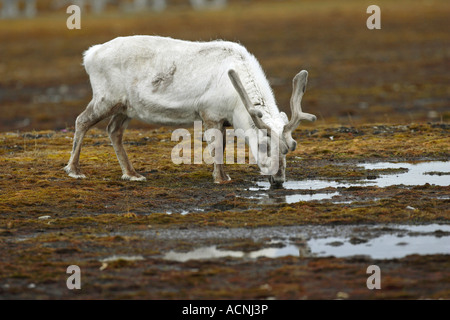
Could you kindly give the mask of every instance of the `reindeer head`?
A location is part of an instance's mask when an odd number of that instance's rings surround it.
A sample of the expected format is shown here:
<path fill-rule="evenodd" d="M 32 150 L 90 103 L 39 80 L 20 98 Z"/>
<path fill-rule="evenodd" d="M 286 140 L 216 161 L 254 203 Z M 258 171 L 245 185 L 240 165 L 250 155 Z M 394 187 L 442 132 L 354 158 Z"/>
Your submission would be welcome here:
<path fill-rule="evenodd" d="M 269 175 L 269 181 L 273 187 L 280 187 L 285 180 L 286 158 L 287 153 L 296 149 L 297 143 L 292 137 L 292 133 L 299 125 L 301 120 L 316 121 L 316 116 L 308 113 L 302 112 L 301 101 L 306 88 L 308 73 L 305 69 L 296 75 L 293 80 L 293 90 L 290 102 L 291 114 L 291 118 L 289 121 L 287 115 L 281 111 L 277 118 L 283 120 L 281 131 L 271 127 L 262 121 L 263 113 L 255 108 L 248 95 L 237 73 L 233 70 L 229 70 L 228 74 L 243 103 L 251 117 L 256 127 L 267 132 L 267 137 L 258 133 L 258 152 L 260 154 L 257 158 L 258 164 L 263 174 Z M 263 152 L 261 154 L 261 147 Z"/>

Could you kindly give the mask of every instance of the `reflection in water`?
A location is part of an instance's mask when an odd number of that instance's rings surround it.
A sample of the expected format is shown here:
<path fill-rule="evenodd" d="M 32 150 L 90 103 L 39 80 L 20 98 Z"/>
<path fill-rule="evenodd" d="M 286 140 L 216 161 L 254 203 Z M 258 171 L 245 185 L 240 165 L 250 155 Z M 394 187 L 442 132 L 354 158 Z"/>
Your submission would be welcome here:
<path fill-rule="evenodd" d="M 348 235 L 344 237 L 313 237 L 308 240 L 301 240 L 294 243 L 286 238 L 268 242 L 269 246 L 275 244 L 282 247 L 275 248 L 271 247 L 249 252 L 233 250 L 222 250 L 214 246 L 207 246 L 198 248 L 189 252 L 179 252 L 171 251 L 165 254 L 164 259 L 182 262 L 190 260 L 219 258 L 228 257 L 251 259 L 262 257 L 275 258 L 287 256 L 310 257 L 323 257 L 327 256 L 346 257 L 360 255 L 367 256 L 374 259 L 384 259 L 401 258 L 413 254 L 425 255 L 430 254 L 450 254 L 450 225 L 443 225 L 434 224 L 423 226 L 395 226 L 383 234 L 381 229 L 373 229 L 378 231 L 377 236 L 370 238 L 358 238 Z"/>
<path fill-rule="evenodd" d="M 446 161 L 427 161 L 429 162 L 409 163 L 400 163 L 382 162 L 370 164 L 366 164 L 360 165 L 369 170 L 384 169 L 392 169 L 405 168 L 409 170 L 406 172 L 387 175 L 382 175 L 375 180 L 373 180 L 374 185 L 380 187 L 385 187 L 402 184 L 409 186 L 423 185 L 427 183 L 431 185 L 446 186 L 450 186 L 450 180 L 448 176 L 450 173 L 450 164 Z M 439 172 L 442 174 L 429 174 Z"/>
<path fill-rule="evenodd" d="M 423 185 L 427 183 L 440 186 L 450 186 L 450 181 L 449 177 L 450 171 L 450 164 L 446 161 L 426 161 L 428 162 L 411 163 L 401 162 L 403 163 L 383 162 L 368 164 L 358 164 L 357 166 L 363 167 L 367 170 L 394 169 L 404 168 L 405 172 L 398 172 L 391 174 L 381 174 L 373 178 L 354 181 L 338 181 L 314 179 L 285 181 L 283 188 L 289 190 L 310 191 L 310 194 L 272 195 L 261 192 L 270 190 L 270 184 L 265 181 L 257 182 L 257 187 L 248 188 L 251 191 L 260 191 L 257 195 L 249 198 L 253 198 L 260 199 L 259 204 L 289 203 L 293 203 L 302 201 L 323 200 L 331 199 L 336 196 L 340 196 L 340 192 L 329 193 L 317 192 L 318 190 L 328 188 L 343 188 L 367 186 L 387 187 L 395 185 L 401 185 L 410 186 Z"/>
<path fill-rule="evenodd" d="M 309 248 L 295 245 L 287 245 L 281 248 L 266 248 L 255 251 L 249 252 L 226 250 L 219 249 L 215 246 L 207 246 L 198 248 L 189 252 L 179 252 L 171 251 L 165 254 L 164 259 L 169 260 L 183 262 L 190 260 L 194 260 L 209 259 L 229 257 L 254 259 L 255 258 L 264 257 L 275 258 L 287 256 L 296 256 L 305 257 L 310 256 Z"/>
<path fill-rule="evenodd" d="M 251 198 L 259 199 L 258 204 L 268 204 L 285 203 L 289 204 L 296 203 L 302 201 L 322 200 L 331 199 L 335 196 L 339 196 L 341 194 L 338 192 L 334 192 L 330 193 L 315 193 L 303 194 L 281 195 L 274 195 L 270 194 L 260 193 L 253 197 L 248 197 Z"/>
<path fill-rule="evenodd" d="M 356 181 L 346 182 L 314 179 L 286 181 L 283 185 L 284 189 L 295 190 L 315 190 L 327 188 L 345 188 L 365 185 L 372 186 L 385 187 L 402 184 L 410 186 L 423 185 L 427 183 L 442 186 L 450 186 L 450 180 L 448 176 L 450 173 L 450 163 L 447 161 L 426 161 L 428 162 L 410 163 L 403 162 L 401 163 L 386 162 L 359 164 L 357 166 L 363 167 L 368 170 L 393 169 L 398 169 L 403 168 L 408 170 L 404 172 L 391 174 L 383 174 L 375 179 L 364 179 Z M 264 180 L 257 182 L 258 188 L 250 188 L 250 191 L 270 190 L 270 184 Z M 431 174 L 438 172 L 442 174 Z"/>
<path fill-rule="evenodd" d="M 401 258 L 413 254 L 425 255 L 430 254 L 450 254 L 450 236 L 442 237 L 430 236 L 407 236 L 399 237 L 395 235 L 384 235 L 364 243 L 354 244 L 350 243 L 348 239 L 340 238 L 316 239 L 309 242 L 312 251 L 316 253 L 316 256 L 328 256 L 332 255 L 336 257 L 345 257 L 359 255 L 367 255 L 374 259 L 386 259 Z M 338 246 L 332 244 L 338 242 L 344 243 Z"/>

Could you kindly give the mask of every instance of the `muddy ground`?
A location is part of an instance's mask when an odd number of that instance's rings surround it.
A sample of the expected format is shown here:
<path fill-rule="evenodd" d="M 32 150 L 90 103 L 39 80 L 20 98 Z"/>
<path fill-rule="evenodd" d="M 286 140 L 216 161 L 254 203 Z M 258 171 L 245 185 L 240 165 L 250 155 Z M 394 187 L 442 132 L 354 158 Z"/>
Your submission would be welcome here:
<path fill-rule="evenodd" d="M 448 1 L 376 1 L 382 11 L 382 30 L 366 29 L 366 4 L 359 1 L 234 1 L 225 10 L 197 12 L 172 5 L 165 13 L 120 14 L 112 10 L 100 16 L 82 14 L 82 30 L 67 30 L 65 12 L 47 12 L 33 20 L 0 20 L 0 299 L 116 299 L 397 299 L 450 298 L 450 258 L 448 250 L 450 220 L 448 171 L 449 149 L 449 74 Z M 170 151 L 178 143 L 171 140 L 172 127 L 156 128 L 133 120 L 125 136 L 125 147 L 137 171 L 148 178 L 145 182 L 122 182 L 121 171 L 102 122 L 85 136 L 80 165 L 88 179 L 72 180 L 62 169 L 69 159 L 75 119 L 91 99 L 90 84 L 81 63 L 82 52 L 90 46 L 122 35 L 153 34 L 191 40 L 223 39 L 241 42 L 259 59 L 271 83 L 281 110 L 288 112 L 292 78 L 301 68 L 309 71 L 308 87 L 302 102 L 304 111 L 318 115 L 316 124 L 301 124 L 294 135 L 300 146 L 287 156 L 287 181 L 284 189 L 269 189 L 255 164 L 226 164 L 226 170 L 233 180 L 219 185 L 212 182 L 212 165 L 173 164 Z M 428 169 L 423 179 L 440 179 L 441 183 L 402 180 L 411 163 L 440 163 L 442 167 Z M 82 290 L 67 290 L 67 266 L 78 265 L 82 271 Z M 366 284 L 370 264 L 381 268 L 381 290 L 369 290 Z M 401 167 L 366 169 L 364 163 L 401 162 Z M 383 187 L 376 184 L 388 175 L 399 180 Z M 380 254 L 372 251 L 385 238 L 392 237 Z M 347 248 L 360 250 L 355 254 L 338 254 Z M 325 240 L 324 253 L 313 245 Z"/>
<path fill-rule="evenodd" d="M 213 184 L 210 165 L 174 165 L 170 158 L 171 149 L 178 143 L 170 141 L 171 129 L 130 130 L 126 137 L 128 152 L 137 170 L 148 178 L 145 182 L 122 182 L 120 168 L 105 132 L 95 129 L 87 135 L 81 159 L 82 168 L 88 179 L 76 180 L 68 177 L 62 169 L 68 159 L 73 131 L 43 131 L 1 134 L 1 169 L 0 221 L 1 263 L 0 290 L 2 298 L 166 298 L 174 299 L 234 298 L 315 299 L 351 298 L 358 299 L 387 298 L 449 298 L 449 254 L 411 255 L 377 260 L 363 253 L 347 257 L 321 256 L 308 251 L 308 240 L 340 234 L 353 246 L 369 240 L 368 230 L 376 225 L 378 234 L 397 234 L 397 225 L 439 225 L 436 230 L 425 234 L 445 243 L 449 238 L 449 186 L 432 184 L 414 185 L 403 184 L 381 187 L 365 184 L 381 176 L 398 175 L 409 169 L 366 169 L 359 164 L 386 161 L 412 162 L 436 160 L 447 161 L 449 125 L 440 124 L 362 127 L 320 126 L 295 132 L 300 147 L 288 157 L 287 182 L 316 180 L 357 184 L 349 187 L 330 187 L 319 189 L 266 189 L 257 185 L 267 182 L 253 164 L 230 164 L 225 167 L 232 178 L 228 184 Z M 213 248 L 229 252 L 232 256 L 216 257 L 212 253 L 201 259 L 182 261 L 167 258 L 168 254 L 193 252 Z M 82 290 L 76 292 L 66 289 L 66 268 L 74 263 L 83 270 Z M 366 268 L 374 264 L 380 266 L 382 273 L 382 290 L 368 290 Z M 283 247 L 284 240 L 299 249 L 290 255 L 252 257 L 252 253 L 266 249 Z M 294 194 L 319 195 L 336 194 L 328 199 L 288 203 L 287 197 Z M 445 169 L 427 176 L 447 178 L 449 171 Z M 406 242 L 398 238 L 391 246 L 398 248 L 397 243 Z M 296 227 L 295 232 L 287 231 L 286 226 Z M 330 239 L 330 246 L 341 245 Z"/>

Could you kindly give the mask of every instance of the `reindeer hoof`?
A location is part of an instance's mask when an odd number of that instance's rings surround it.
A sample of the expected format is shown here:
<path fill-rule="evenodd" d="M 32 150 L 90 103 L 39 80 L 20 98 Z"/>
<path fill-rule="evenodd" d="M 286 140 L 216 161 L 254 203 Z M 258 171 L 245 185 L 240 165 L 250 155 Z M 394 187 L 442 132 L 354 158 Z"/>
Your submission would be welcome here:
<path fill-rule="evenodd" d="M 69 166 L 64 167 L 64 169 L 68 174 L 71 177 L 77 179 L 83 179 L 87 177 L 83 174 L 82 174 L 77 170 L 75 170 Z"/>
<path fill-rule="evenodd" d="M 217 177 L 214 179 L 214 183 L 221 184 L 227 183 L 231 182 L 231 179 L 229 175 L 227 174 L 224 175 L 226 176 Z"/>
<path fill-rule="evenodd" d="M 122 175 L 122 177 L 123 180 L 134 181 L 146 181 L 146 178 L 143 176 L 138 174 L 134 175 L 131 175 L 126 174 Z"/>
<path fill-rule="evenodd" d="M 68 175 L 73 178 L 78 179 L 84 179 L 87 177 L 83 174 L 69 173 Z"/>

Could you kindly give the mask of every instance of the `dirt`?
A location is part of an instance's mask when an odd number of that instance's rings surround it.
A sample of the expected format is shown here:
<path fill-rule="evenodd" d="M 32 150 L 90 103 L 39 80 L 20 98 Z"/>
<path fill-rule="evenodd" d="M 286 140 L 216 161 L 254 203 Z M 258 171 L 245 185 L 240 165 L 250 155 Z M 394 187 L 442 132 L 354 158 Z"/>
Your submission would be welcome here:
<path fill-rule="evenodd" d="M 303 193 L 340 192 L 329 200 L 287 203 L 282 199 L 300 190 L 276 189 L 252 191 L 259 182 L 267 181 L 252 164 L 225 165 L 232 179 L 230 183 L 213 184 L 211 165 L 173 165 L 168 155 L 177 142 L 170 142 L 170 128 L 149 130 L 130 130 L 126 136 L 128 152 L 137 170 L 148 178 L 146 182 L 122 182 L 119 166 L 105 132 L 95 129 L 88 134 L 82 151 L 81 166 L 88 179 L 76 180 L 68 177 L 62 169 L 68 160 L 73 133 L 69 130 L 0 134 L 2 167 L 0 221 L 1 263 L 0 290 L 2 298 L 154 298 L 183 299 L 222 298 L 331 299 L 344 296 L 359 299 L 386 298 L 449 298 L 448 254 L 415 255 L 392 259 L 373 259 L 369 256 L 355 257 L 317 257 L 308 255 L 247 259 L 228 257 L 180 262 L 163 259 L 168 252 L 187 252 L 207 246 L 215 246 L 220 250 L 234 250 L 251 253 L 266 248 L 273 248 L 277 233 L 285 234 L 283 226 L 315 228 L 318 234 L 322 225 L 335 226 L 337 231 L 348 225 L 360 225 L 361 229 L 348 233 L 350 244 L 356 245 L 368 240 L 363 235 L 364 226 L 387 224 L 388 232 L 391 224 L 421 225 L 433 223 L 448 224 L 450 219 L 448 207 L 450 187 L 426 184 L 414 186 L 399 184 L 383 188 L 365 185 L 350 187 L 299 191 Z M 351 134 L 340 126 L 316 126 L 312 135 L 309 129 L 295 132 L 300 147 L 288 157 L 287 180 L 320 179 L 327 181 L 362 181 L 373 175 L 398 174 L 399 170 L 368 170 L 358 165 L 364 162 L 386 161 L 448 160 L 448 126 L 410 124 L 404 127 L 386 126 L 381 134 L 372 126 L 353 127 L 360 135 Z M 69 291 L 65 285 L 67 266 L 77 264 L 83 271 L 83 289 L 78 292 Z M 367 266 L 377 264 L 383 271 L 383 290 L 369 291 L 365 285 Z M 276 228 L 264 237 L 256 239 L 248 235 L 259 233 L 262 227 Z M 373 145 L 373 150 L 358 151 L 354 144 Z M 254 197 L 257 192 L 274 201 L 262 201 Z M 290 239 L 301 247 L 305 239 Z M 103 258 L 120 257 L 105 264 Z M 139 260 L 127 261 L 129 256 L 138 256 Z M 371 151 L 378 156 L 366 157 Z"/>

